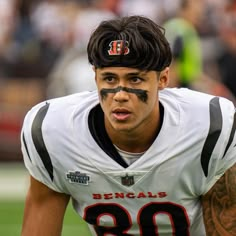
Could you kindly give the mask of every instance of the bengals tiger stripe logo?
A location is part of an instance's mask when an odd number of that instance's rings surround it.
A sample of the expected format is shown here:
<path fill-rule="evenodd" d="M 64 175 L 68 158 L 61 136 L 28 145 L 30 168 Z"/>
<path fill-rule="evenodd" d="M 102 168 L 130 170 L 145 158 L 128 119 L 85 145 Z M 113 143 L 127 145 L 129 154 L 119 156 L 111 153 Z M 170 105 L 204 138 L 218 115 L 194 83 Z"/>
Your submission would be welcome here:
<path fill-rule="evenodd" d="M 110 49 L 108 50 L 108 54 L 111 55 L 127 55 L 129 52 L 129 46 L 128 48 L 129 44 L 128 41 L 118 40 L 114 40 L 109 43 Z"/>

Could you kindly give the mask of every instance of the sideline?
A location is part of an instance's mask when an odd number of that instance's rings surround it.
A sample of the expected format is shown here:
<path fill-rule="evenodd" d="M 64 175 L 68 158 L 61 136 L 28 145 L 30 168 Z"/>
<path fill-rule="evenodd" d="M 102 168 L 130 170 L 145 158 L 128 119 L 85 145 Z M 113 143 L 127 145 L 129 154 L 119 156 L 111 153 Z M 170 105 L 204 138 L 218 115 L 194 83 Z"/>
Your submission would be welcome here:
<path fill-rule="evenodd" d="M 12 163 L 0 162 L 0 200 L 20 200 L 25 198 L 28 187 L 29 181 L 28 173 L 23 163 L 19 162 L 15 163 Z"/>

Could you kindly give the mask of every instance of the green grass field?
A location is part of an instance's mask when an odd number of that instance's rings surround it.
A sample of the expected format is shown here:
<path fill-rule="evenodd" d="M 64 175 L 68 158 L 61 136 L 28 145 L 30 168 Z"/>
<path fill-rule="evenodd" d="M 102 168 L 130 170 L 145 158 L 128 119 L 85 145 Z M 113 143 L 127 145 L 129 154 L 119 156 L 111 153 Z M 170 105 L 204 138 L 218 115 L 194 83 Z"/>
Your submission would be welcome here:
<path fill-rule="evenodd" d="M 23 201 L 5 201 L 1 200 L 0 203 L 0 235 L 3 236 L 15 236 L 20 235 L 23 213 L 24 205 Z M 63 231 L 62 236 L 73 236 L 71 235 L 80 236 L 91 236 L 87 228 L 87 226 L 77 215 L 72 208 L 71 204 L 70 204 L 67 210 L 65 217 Z"/>
<path fill-rule="evenodd" d="M 22 163 L 18 164 L 10 164 L 0 163 L 0 236 L 20 236 L 24 207 L 24 199 L 26 194 L 28 183 L 28 174 Z M 63 230 L 62 236 L 91 236 L 87 228 L 87 226 L 75 212 L 72 208 L 72 206 L 70 202 L 65 215 Z"/>

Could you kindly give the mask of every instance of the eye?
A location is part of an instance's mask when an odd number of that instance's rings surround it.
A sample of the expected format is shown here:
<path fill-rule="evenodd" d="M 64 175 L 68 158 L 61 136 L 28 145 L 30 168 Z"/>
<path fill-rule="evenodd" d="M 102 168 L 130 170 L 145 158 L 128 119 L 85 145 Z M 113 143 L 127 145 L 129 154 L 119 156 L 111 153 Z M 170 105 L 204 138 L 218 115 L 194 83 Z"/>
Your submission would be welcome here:
<path fill-rule="evenodd" d="M 130 79 L 131 83 L 138 84 L 136 83 L 140 83 L 144 80 L 142 78 L 135 76 L 136 77 L 131 77 Z"/>
<path fill-rule="evenodd" d="M 115 77 L 111 76 L 107 76 L 103 78 L 104 81 L 108 83 L 114 83 L 116 81 Z"/>

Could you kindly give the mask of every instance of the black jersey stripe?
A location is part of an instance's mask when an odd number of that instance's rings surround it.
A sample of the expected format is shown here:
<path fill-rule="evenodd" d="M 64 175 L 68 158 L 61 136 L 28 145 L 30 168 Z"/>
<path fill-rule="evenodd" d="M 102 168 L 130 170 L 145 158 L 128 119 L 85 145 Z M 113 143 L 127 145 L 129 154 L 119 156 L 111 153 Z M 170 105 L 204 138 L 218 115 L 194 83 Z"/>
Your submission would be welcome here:
<path fill-rule="evenodd" d="M 100 106 L 100 105 L 94 108 L 90 111 L 89 118 L 88 122 L 90 131 L 93 137 L 97 143 L 104 152 L 108 155 L 120 165 L 125 168 L 129 167 L 128 166 L 127 164 L 119 154 L 112 143 L 106 131 L 104 121 L 104 115 Z"/>
<path fill-rule="evenodd" d="M 31 162 L 32 162 L 31 157 L 30 157 L 28 149 L 25 138 L 24 133 L 22 134 L 23 144 L 27 153 L 27 155 Z"/>
<path fill-rule="evenodd" d="M 236 111 L 234 115 L 234 120 L 230 135 L 230 137 L 225 150 L 224 152 L 223 159 L 225 155 L 232 142 L 233 141 L 236 129 Z"/>
<path fill-rule="evenodd" d="M 31 129 L 32 137 L 33 141 L 36 149 L 47 171 L 52 181 L 53 181 L 53 168 L 50 156 L 45 145 L 42 132 L 42 124 L 47 112 L 49 107 L 49 103 L 47 103 L 42 107 L 40 108 L 34 119 L 32 126 L 32 131 Z"/>
<path fill-rule="evenodd" d="M 222 128 L 222 114 L 219 102 L 219 98 L 218 97 L 214 97 L 210 102 L 210 125 L 208 134 L 204 144 L 203 149 L 201 155 L 201 163 L 203 171 L 206 177 L 208 176 L 208 168 L 211 156 L 214 148 L 220 135 Z"/>

